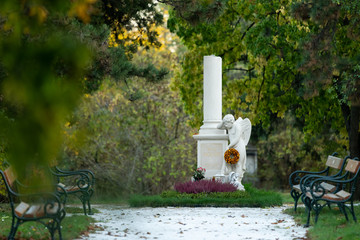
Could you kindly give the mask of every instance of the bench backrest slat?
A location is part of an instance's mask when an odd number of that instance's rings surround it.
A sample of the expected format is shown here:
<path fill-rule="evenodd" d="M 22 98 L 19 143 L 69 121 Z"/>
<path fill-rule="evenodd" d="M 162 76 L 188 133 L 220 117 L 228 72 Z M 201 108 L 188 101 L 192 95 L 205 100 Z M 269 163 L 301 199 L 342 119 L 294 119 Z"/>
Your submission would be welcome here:
<path fill-rule="evenodd" d="M 326 163 L 326 166 L 328 166 L 335 169 L 339 169 L 340 170 L 343 164 L 344 160 L 345 159 L 341 159 L 341 158 L 329 155 Z"/>
<path fill-rule="evenodd" d="M 11 166 L 8 168 L 3 172 L 5 176 L 7 182 L 9 186 L 12 186 L 16 179 L 16 176 L 14 171 L 13 170 L 12 166 Z"/>
<path fill-rule="evenodd" d="M 345 171 L 347 171 L 353 173 L 357 173 L 358 170 L 360 166 L 360 161 L 356 161 L 356 160 L 349 159 L 346 166 Z"/>

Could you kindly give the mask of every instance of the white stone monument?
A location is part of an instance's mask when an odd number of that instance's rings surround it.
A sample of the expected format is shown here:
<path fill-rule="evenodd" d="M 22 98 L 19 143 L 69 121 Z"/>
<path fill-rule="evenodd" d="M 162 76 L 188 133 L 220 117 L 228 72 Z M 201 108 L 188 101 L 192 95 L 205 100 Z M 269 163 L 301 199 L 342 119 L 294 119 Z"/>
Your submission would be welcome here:
<path fill-rule="evenodd" d="M 238 118 L 235 122 L 235 118 L 231 115 L 231 120 L 228 124 L 226 120 L 230 115 L 225 116 L 222 120 L 222 58 L 213 55 L 211 56 L 204 56 L 203 101 L 203 113 L 204 117 L 203 124 L 200 128 L 199 133 L 193 136 L 197 141 L 197 166 L 206 169 L 205 178 L 211 178 L 213 177 L 224 182 L 231 182 L 240 190 L 245 190 L 241 182 L 246 169 L 246 157 L 247 153 L 245 148 L 249 140 L 251 132 L 251 123 L 249 119 Z M 232 165 L 225 162 L 224 157 L 224 152 L 230 148 L 234 148 L 239 152 L 240 158 L 238 163 Z M 228 140 L 230 140 L 230 144 L 228 146 Z M 231 135 L 230 138 L 226 131 Z"/>
<path fill-rule="evenodd" d="M 206 169 L 205 178 L 211 178 L 220 173 L 224 162 L 224 153 L 227 149 L 228 143 L 228 136 L 225 130 L 218 129 L 217 127 L 222 121 L 222 59 L 219 57 L 211 55 L 213 56 L 204 56 L 204 62 L 203 105 L 203 113 L 204 117 L 203 124 L 200 129 L 198 134 L 193 136 L 197 141 L 197 166 L 202 167 Z"/>

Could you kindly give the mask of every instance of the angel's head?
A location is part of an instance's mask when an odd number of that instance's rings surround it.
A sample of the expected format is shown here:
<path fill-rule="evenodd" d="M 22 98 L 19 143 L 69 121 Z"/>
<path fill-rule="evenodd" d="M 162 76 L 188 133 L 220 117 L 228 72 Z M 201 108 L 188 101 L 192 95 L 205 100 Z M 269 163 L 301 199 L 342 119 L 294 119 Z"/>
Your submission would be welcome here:
<path fill-rule="evenodd" d="M 233 124 L 235 121 L 235 119 L 233 115 L 232 114 L 229 114 L 225 115 L 223 119 L 221 124 L 222 126 L 222 128 L 227 129 L 228 129 L 232 128 Z"/>

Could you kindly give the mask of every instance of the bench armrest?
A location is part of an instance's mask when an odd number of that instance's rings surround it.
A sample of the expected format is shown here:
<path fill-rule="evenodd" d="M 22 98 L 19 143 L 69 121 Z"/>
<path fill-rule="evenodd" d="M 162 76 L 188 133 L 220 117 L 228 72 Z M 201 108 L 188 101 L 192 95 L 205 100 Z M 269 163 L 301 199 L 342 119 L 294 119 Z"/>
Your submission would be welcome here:
<path fill-rule="evenodd" d="M 327 168 L 321 171 L 304 171 L 300 170 L 294 171 L 294 172 L 290 174 L 289 179 L 289 183 L 292 189 L 293 185 L 300 184 L 303 178 L 311 175 L 311 176 L 315 175 L 319 176 L 319 174 L 324 174 L 328 174 L 330 169 L 328 166 Z M 321 175 L 323 176 L 325 175 Z"/>
<path fill-rule="evenodd" d="M 323 179 L 324 182 L 326 178 L 328 181 L 337 180 L 346 179 L 348 175 L 348 173 L 343 174 L 345 175 L 340 175 L 340 172 L 337 173 L 337 174 L 329 176 L 315 175 L 309 175 L 305 176 L 301 179 L 299 185 L 300 183 L 300 188 L 303 188 L 310 187 L 310 184 L 317 179 Z"/>
<path fill-rule="evenodd" d="M 89 170 L 84 169 L 80 170 L 72 171 L 66 170 L 62 170 L 57 167 L 55 167 L 51 169 L 51 173 L 55 176 L 56 176 L 59 183 L 61 178 L 72 177 L 77 176 L 79 180 L 80 181 L 75 181 L 83 184 L 87 184 L 90 186 L 94 186 L 95 182 L 95 178 L 93 173 Z"/>
<path fill-rule="evenodd" d="M 58 182 L 58 186 L 62 186 L 66 191 L 87 191 L 85 192 L 91 191 L 94 185 L 94 181 L 90 178 L 88 174 L 81 172 L 73 172 L 71 173 L 53 173 L 56 177 Z"/>

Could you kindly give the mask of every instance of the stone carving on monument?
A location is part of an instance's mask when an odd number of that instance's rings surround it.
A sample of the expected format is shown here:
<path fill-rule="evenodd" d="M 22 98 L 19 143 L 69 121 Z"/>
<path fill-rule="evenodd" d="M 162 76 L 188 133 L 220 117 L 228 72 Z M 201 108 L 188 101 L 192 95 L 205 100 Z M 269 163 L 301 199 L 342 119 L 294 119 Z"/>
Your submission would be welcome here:
<path fill-rule="evenodd" d="M 216 127 L 219 129 L 227 130 L 229 139 L 228 151 L 234 149 L 237 151 L 230 151 L 231 155 L 229 158 L 234 158 L 234 161 L 228 161 L 224 159 L 221 170 L 221 175 L 228 176 L 228 181 L 234 184 L 240 190 L 245 190 L 241 182 L 246 171 L 246 146 L 249 141 L 251 133 L 251 123 L 248 118 L 242 119 L 240 116 L 236 121 L 233 115 L 227 113 L 224 117 L 221 123 Z M 235 152 L 234 154 L 231 152 Z"/>

